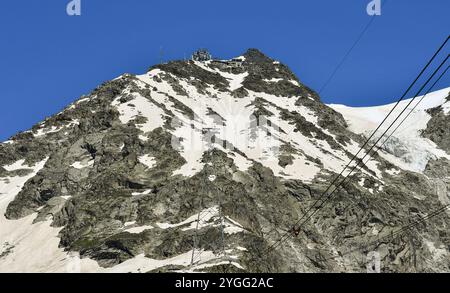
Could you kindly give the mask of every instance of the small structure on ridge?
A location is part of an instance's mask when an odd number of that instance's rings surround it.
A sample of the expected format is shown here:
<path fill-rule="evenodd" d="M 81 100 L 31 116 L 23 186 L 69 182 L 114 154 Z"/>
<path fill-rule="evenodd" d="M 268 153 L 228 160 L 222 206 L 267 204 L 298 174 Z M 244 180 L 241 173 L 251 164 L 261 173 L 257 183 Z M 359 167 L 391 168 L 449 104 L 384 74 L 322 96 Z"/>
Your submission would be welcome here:
<path fill-rule="evenodd" d="M 205 49 L 200 49 L 196 51 L 192 54 L 192 60 L 195 61 L 208 61 L 212 59 L 212 57 L 210 53 Z"/>

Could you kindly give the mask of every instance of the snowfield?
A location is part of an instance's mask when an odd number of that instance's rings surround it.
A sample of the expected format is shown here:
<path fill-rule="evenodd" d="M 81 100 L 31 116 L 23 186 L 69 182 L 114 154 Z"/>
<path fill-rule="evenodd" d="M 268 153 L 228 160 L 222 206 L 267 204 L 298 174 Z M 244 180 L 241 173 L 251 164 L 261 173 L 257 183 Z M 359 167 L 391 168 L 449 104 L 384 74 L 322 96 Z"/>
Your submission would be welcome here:
<path fill-rule="evenodd" d="M 425 110 L 443 105 L 444 113 L 447 106 L 446 98 L 450 91 L 450 87 L 427 94 L 421 102 L 386 143 L 381 154 L 385 159 L 402 169 L 417 172 L 423 172 L 429 160 L 437 158 L 445 158 L 450 159 L 450 155 L 440 149 L 430 140 L 421 136 L 421 131 L 425 129 L 431 117 Z M 344 105 L 330 104 L 329 106 L 342 114 L 348 123 L 350 130 L 356 133 L 362 134 L 368 137 L 376 128 L 393 107 L 395 103 L 386 105 L 369 107 L 349 107 Z M 411 99 L 401 101 L 393 112 L 374 137 L 377 138 L 381 135 L 407 105 Z M 387 133 L 386 138 L 400 124 L 403 119 L 416 104 L 420 101 L 421 97 L 417 97 Z M 379 144 L 385 142 L 383 137 Z"/>

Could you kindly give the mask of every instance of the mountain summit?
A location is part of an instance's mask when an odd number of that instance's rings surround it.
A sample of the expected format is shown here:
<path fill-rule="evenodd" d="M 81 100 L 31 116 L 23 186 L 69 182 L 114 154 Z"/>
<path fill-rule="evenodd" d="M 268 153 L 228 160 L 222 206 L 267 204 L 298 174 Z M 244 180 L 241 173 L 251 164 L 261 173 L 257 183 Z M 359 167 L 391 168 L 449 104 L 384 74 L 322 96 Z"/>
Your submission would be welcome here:
<path fill-rule="evenodd" d="M 335 196 L 293 234 L 292 227 L 307 211 L 357 152 L 390 106 L 357 109 L 339 105 L 326 106 L 314 91 L 301 83 L 287 66 L 266 56 L 256 49 L 249 49 L 246 53 L 230 60 L 174 61 L 153 66 L 143 75 L 125 74 L 100 86 L 62 111 L 0 145 L 0 271 L 91 272 L 202 272 L 352 272 L 365 271 L 367 255 L 372 250 L 379 253 L 383 271 L 407 272 L 416 271 L 449 271 L 449 214 L 444 213 L 412 227 L 399 237 L 385 238 L 402 227 L 449 203 L 450 146 L 448 141 L 449 109 L 449 89 L 434 92 L 432 102 L 417 110 L 403 130 L 407 135 L 396 136 L 336 192 Z M 376 246 L 366 246 L 379 238 Z"/>

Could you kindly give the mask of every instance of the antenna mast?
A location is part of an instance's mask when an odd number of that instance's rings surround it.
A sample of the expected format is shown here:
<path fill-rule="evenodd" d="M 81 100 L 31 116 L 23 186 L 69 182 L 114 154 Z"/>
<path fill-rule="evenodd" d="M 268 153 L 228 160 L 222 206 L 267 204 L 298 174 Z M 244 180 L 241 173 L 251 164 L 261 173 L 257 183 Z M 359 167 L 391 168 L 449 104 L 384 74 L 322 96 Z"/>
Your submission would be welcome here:
<path fill-rule="evenodd" d="M 160 59 L 160 64 L 163 64 L 163 60 L 164 54 L 163 48 L 164 47 L 160 46 L 160 53 L 159 51 Z"/>

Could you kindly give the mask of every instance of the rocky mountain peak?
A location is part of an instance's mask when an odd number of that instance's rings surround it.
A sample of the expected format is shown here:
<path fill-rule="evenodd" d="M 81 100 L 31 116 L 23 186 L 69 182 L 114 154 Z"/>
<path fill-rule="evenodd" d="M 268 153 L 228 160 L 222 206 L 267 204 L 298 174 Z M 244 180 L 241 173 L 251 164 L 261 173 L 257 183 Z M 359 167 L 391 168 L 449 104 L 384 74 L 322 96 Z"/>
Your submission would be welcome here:
<path fill-rule="evenodd" d="M 324 105 L 315 92 L 300 82 L 288 67 L 251 48 L 243 55 L 229 60 L 177 61 L 154 65 L 143 75 L 126 74 L 102 85 L 55 115 L 0 144 L 0 246 L 9 252 L 0 254 L 0 271 L 24 268 L 61 270 L 72 261 L 78 261 L 82 271 L 280 271 L 358 271 L 365 268 L 359 260 L 365 257 L 364 251 L 344 252 L 358 247 L 380 234 L 391 232 L 408 222 L 411 216 L 424 214 L 442 205 L 445 199 L 441 188 L 438 195 L 430 187 L 431 174 L 439 173 L 442 181 L 442 166 L 448 162 L 446 156 L 432 144 L 426 146 L 432 155 L 421 158 L 420 164 L 427 167 L 418 172 L 405 168 L 398 160 L 408 158 L 409 147 L 390 152 L 383 150 L 361 168 L 353 179 L 337 191 L 336 197 L 303 227 L 300 235 L 290 238 L 277 250 L 266 251 L 311 205 L 360 148 L 366 135 L 356 127 L 368 121 L 352 120 L 362 111 Z M 449 237 L 448 231 L 440 228 L 439 221 L 450 223 L 449 217 L 429 222 L 432 228 L 425 231 L 420 227 L 411 231 L 410 238 L 421 244 L 422 266 L 429 270 L 448 268 L 447 248 L 442 246 Z M 405 239 L 382 244 L 383 259 L 403 258 Z M 386 270 L 407 271 L 412 268 L 403 261 L 386 264 Z M 29 259 L 22 251 L 37 252 L 43 248 L 50 259 Z M 442 117 L 433 124 L 437 130 L 449 117 L 442 111 Z M 40 238 L 48 246 L 36 247 L 35 240 Z M 418 136 L 416 130 L 408 134 Z"/>
<path fill-rule="evenodd" d="M 276 60 L 274 60 L 267 56 L 259 50 L 255 48 L 251 48 L 247 50 L 243 55 L 244 56 L 246 61 L 250 63 L 272 63 Z"/>

